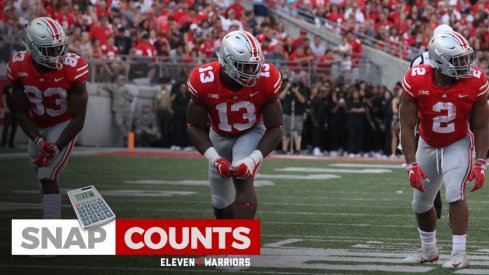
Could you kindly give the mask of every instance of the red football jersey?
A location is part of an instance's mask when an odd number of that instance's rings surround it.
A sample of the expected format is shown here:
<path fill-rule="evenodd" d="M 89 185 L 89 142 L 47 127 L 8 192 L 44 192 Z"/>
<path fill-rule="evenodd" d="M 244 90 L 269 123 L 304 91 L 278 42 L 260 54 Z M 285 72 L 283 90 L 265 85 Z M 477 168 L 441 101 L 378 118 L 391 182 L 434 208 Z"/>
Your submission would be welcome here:
<path fill-rule="evenodd" d="M 408 70 L 402 82 L 404 95 L 416 101 L 418 109 L 418 119 L 419 121 L 418 130 L 422 138 L 430 145 L 434 147 L 444 147 L 466 136 L 469 132 L 468 118 L 472 110 L 473 104 L 482 100 L 486 100 L 489 89 L 488 81 L 485 74 L 476 68 L 473 71 L 473 76 L 469 78 L 459 79 L 453 86 L 445 88 L 437 86 L 434 81 L 434 71 L 436 70 L 429 65 L 420 65 L 412 67 Z"/>
<path fill-rule="evenodd" d="M 279 72 L 274 65 L 264 62 L 259 80 L 254 87 L 244 87 L 235 92 L 227 88 L 221 83 L 220 76 L 221 64 L 216 61 L 194 68 L 192 71 L 187 82 L 189 90 L 199 101 L 199 103 L 206 105 L 209 111 L 211 126 L 216 133 L 223 136 L 231 136 L 238 135 L 249 130 L 262 120 L 262 108 L 264 104 L 277 100 L 277 94 L 280 89 L 282 80 Z"/>
<path fill-rule="evenodd" d="M 85 60 L 76 54 L 70 53 L 66 55 L 62 69 L 43 72 L 37 70 L 33 63 L 34 62 L 29 52 L 22 51 L 15 54 L 10 60 L 7 67 L 7 76 L 11 81 L 20 83 L 24 88 L 25 93 L 31 103 L 30 114 L 38 127 L 48 127 L 69 120 L 71 116 L 68 109 L 67 102 L 68 94 L 71 88 L 75 85 L 83 83 L 88 79 L 88 65 Z"/>

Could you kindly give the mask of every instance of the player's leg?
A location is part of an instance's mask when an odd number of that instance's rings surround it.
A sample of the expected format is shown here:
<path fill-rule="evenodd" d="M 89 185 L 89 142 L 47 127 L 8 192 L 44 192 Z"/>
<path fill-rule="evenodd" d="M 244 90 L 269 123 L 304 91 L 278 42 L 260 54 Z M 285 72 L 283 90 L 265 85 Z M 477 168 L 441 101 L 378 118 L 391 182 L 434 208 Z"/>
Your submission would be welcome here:
<path fill-rule="evenodd" d="M 443 155 L 443 160 L 444 180 L 446 187 L 446 199 L 449 204 L 449 217 L 452 230 L 452 258 L 442 267 L 453 268 L 463 268 L 468 266 L 468 260 L 465 253 L 468 223 L 469 216 L 468 209 L 465 197 L 465 189 L 466 181 L 471 169 L 472 153 L 472 137 L 468 136 L 444 148 Z"/>
<path fill-rule="evenodd" d="M 257 200 L 255 190 L 253 185 L 254 181 L 254 176 L 250 176 L 244 180 L 233 178 L 236 189 L 236 198 L 234 203 L 235 207 L 235 218 L 250 219 L 254 219 L 257 208 Z M 232 157 L 233 163 L 249 156 L 254 151 L 265 132 L 265 128 L 262 122 L 246 133 L 237 138 L 232 150 L 233 158 Z"/>
<path fill-rule="evenodd" d="M 76 137 L 64 148 L 58 153 L 54 159 L 45 166 L 36 168 L 37 178 L 41 184 L 42 206 L 44 219 L 61 219 L 61 210 L 60 206 L 61 202 L 61 196 L 58 185 L 58 179 L 61 173 L 68 162 L 71 153 L 75 143 L 76 143 Z M 48 141 L 55 142 L 69 123 L 69 121 L 67 121 L 48 128 L 43 129 L 40 131 L 43 138 Z M 30 158 L 34 158 L 38 155 L 37 148 L 32 141 L 29 141 L 28 149 Z"/>
<path fill-rule="evenodd" d="M 436 244 L 436 212 L 433 206 L 433 203 L 437 193 L 442 183 L 442 171 L 438 161 L 437 149 L 434 148 L 428 145 L 420 138 L 416 154 L 416 159 L 420 168 L 424 170 L 428 177 L 429 181 L 423 179 L 423 187 L 426 192 L 421 192 L 415 188 L 414 192 L 412 206 L 416 216 L 422 249 L 405 259 L 404 262 L 409 263 L 421 263 L 437 261 L 439 257 L 438 250 Z"/>
<path fill-rule="evenodd" d="M 10 148 L 14 148 L 15 146 L 14 141 L 15 143 L 15 137 L 17 129 L 18 123 L 18 119 L 16 115 L 15 114 L 11 114 L 10 121 L 11 123 L 10 128 L 10 132 L 9 136 L 8 145 Z"/>
<path fill-rule="evenodd" d="M 440 191 L 438 191 L 434 201 L 434 205 L 437 217 L 437 219 L 440 219 L 441 217 L 442 204 L 441 200 Z"/>
<path fill-rule="evenodd" d="M 6 147 L 7 145 L 7 138 L 9 130 L 9 129 L 11 126 L 11 122 L 10 118 L 11 114 L 5 114 L 4 121 L 4 123 L 2 131 L 2 138 L 1 145 L 2 147 Z"/>
<path fill-rule="evenodd" d="M 236 191 L 231 177 L 223 177 L 218 174 L 215 168 L 209 163 L 209 179 L 212 197 L 212 202 L 216 219 L 230 219 L 234 218 L 234 207 L 233 203 L 236 196 Z M 216 150 L 220 156 L 229 160 L 230 162 L 232 159 L 232 148 L 236 138 L 226 137 L 220 136 L 211 129 L 209 136 Z"/>

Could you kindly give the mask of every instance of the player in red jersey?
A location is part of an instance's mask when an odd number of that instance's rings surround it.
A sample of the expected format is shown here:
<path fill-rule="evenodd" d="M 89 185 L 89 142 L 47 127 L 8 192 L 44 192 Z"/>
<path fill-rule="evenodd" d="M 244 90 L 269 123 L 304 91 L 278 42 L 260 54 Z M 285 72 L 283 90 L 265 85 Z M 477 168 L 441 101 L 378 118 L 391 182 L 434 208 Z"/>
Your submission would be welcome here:
<path fill-rule="evenodd" d="M 219 60 L 194 68 L 189 77 L 188 82 L 191 99 L 188 109 L 188 134 L 193 144 L 210 162 L 209 178 L 215 215 L 217 219 L 232 218 L 253 219 L 256 213 L 257 201 L 253 184 L 255 175 L 263 159 L 277 146 L 282 134 L 282 109 L 277 94 L 281 86 L 281 76 L 275 66 L 265 62 L 259 42 L 253 35 L 245 31 L 234 31 L 227 34 L 223 39 L 221 47 L 218 53 Z M 208 135 L 205 129 L 208 115 L 211 121 L 211 129 Z"/>
<path fill-rule="evenodd" d="M 48 17 L 40 17 L 31 21 L 26 28 L 26 43 L 27 51 L 22 51 L 15 54 L 8 63 L 7 74 L 13 85 L 13 97 L 21 127 L 30 139 L 28 147 L 28 151 L 36 170 L 37 178 L 41 182 L 43 218 L 48 219 L 57 219 L 61 218 L 60 209 L 61 196 L 58 186 L 58 177 L 65 166 L 76 141 L 76 137 L 83 127 L 88 97 L 85 83 L 88 77 L 88 65 L 85 60 L 76 54 L 66 53 L 68 38 L 58 22 Z"/>
<path fill-rule="evenodd" d="M 468 222 L 468 210 L 465 194 L 466 182 L 475 181 L 474 191 L 482 187 L 485 180 L 486 155 L 488 150 L 489 132 L 488 128 L 489 109 L 487 101 L 489 86 L 485 74 L 474 66 L 474 52 L 465 38 L 457 32 L 449 31 L 433 36 L 428 46 L 430 65 L 420 65 L 409 69 L 402 82 L 404 90 L 400 107 L 402 146 L 406 161 L 406 167 L 410 183 L 414 189 L 414 193 L 412 205 L 416 215 L 422 248 L 403 261 L 411 263 L 421 263 L 437 261 L 439 257 L 438 249 L 436 245 L 436 212 L 433 206 L 434 199 L 443 181 L 446 188 L 445 198 L 449 205 L 449 217 L 452 230 L 452 253 L 449 261 L 442 265 L 446 268 L 464 268 L 470 266 L 465 251 Z M 417 151 L 415 147 L 414 130 L 418 118 L 420 138 Z M 469 130 L 468 116 L 472 118 L 474 134 Z"/>

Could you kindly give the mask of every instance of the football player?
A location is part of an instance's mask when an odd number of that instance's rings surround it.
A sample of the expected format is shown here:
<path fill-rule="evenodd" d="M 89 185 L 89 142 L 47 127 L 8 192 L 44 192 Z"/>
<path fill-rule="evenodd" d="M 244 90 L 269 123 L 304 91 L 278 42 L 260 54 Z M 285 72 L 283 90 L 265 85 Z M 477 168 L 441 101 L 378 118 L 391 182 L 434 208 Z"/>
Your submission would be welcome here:
<path fill-rule="evenodd" d="M 429 52 L 427 51 L 416 56 L 412 61 L 410 65 L 410 67 L 411 67 L 422 64 L 430 64 L 429 56 Z M 434 201 L 434 205 L 436 212 L 438 220 L 439 219 L 441 218 L 442 203 L 441 198 L 440 191 L 438 191 Z M 441 24 L 435 28 L 434 33 L 433 31 L 433 36 L 449 31 L 453 31 L 453 30 L 449 25 L 445 24 Z"/>
<path fill-rule="evenodd" d="M 403 261 L 409 263 L 421 263 L 438 261 L 439 255 L 436 242 L 436 212 L 433 206 L 433 201 L 443 181 L 446 188 L 445 198 L 449 205 L 449 218 L 452 229 L 452 250 L 450 259 L 442 266 L 446 268 L 464 268 L 470 266 L 465 252 L 468 222 L 468 210 L 465 191 L 466 183 L 475 180 L 475 184 L 471 191 L 475 191 L 483 186 L 485 179 L 484 173 L 489 136 L 488 128 L 489 108 L 486 100 L 489 88 L 485 73 L 474 67 L 474 52 L 466 39 L 457 32 L 449 31 L 432 37 L 428 47 L 430 65 L 419 65 L 409 69 L 402 82 L 404 89 L 400 108 L 402 132 L 402 143 L 409 181 L 414 190 L 412 206 L 416 215 L 422 248 Z M 420 138 L 416 151 L 414 133 L 417 119 Z M 470 114 L 472 118 L 474 134 L 469 130 L 468 120 Z"/>
<path fill-rule="evenodd" d="M 281 76 L 275 66 L 265 62 L 259 42 L 253 35 L 245 31 L 233 31 L 224 36 L 220 49 L 217 53 L 219 61 L 209 63 L 193 69 L 188 80 L 188 86 L 192 97 L 188 107 L 188 132 L 190 139 L 200 153 L 209 160 L 209 178 L 215 215 L 217 219 L 233 218 L 252 219 L 256 215 L 257 199 L 253 185 L 254 177 L 263 159 L 277 146 L 282 134 L 282 109 L 277 94 L 281 87 Z M 211 122 L 211 129 L 208 135 L 205 129 L 208 115 Z"/>
<path fill-rule="evenodd" d="M 85 83 L 88 77 L 88 65 L 85 60 L 78 55 L 66 52 L 68 38 L 58 22 L 48 17 L 42 17 L 32 20 L 26 27 L 26 43 L 27 50 L 18 52 L 10 59 L 7 69 L 7 75 L 13 86 L 13 97 L 21 127 L 30 139 L 28 146 L 28 152 L 36 171 L 37 177 L 41 185 L 43 219 L 57 219 L 61 217 L 60 208 L 61 196 L 58 186 L 58 178 L 67 163 L 78 135 L 84 124 L 88 96 Z"/>
<path fill-rule="evenodd" d="M 414 57 L 410 64 L 410 68 L 411 67 L 422 64 L 430 64 L 429 57 L 429 53 L 430 52 L 426 51 Z M 449 31 L 453 31 L 453 28 L 446 24 L 442 24 L 438 26 L 437 26 L 433 32 L 433 37 L 439 34 Z"/>

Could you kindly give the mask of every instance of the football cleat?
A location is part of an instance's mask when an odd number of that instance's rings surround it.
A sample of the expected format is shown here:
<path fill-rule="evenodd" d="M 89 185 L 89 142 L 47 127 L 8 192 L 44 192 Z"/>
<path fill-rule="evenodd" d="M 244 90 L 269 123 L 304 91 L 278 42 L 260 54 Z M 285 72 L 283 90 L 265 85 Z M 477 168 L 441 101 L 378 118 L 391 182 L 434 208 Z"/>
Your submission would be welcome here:
<path fill-rule="evenodd" d="M 422 263 L 420 264 L 426 263 L 430 263 L 437 262 L 439 258 L 439 254 L 438 249 L 435 245 L 435 247 L 428 247 L 420 249 L 419 250 L 408 257 L 402 260 L 402 263 Z"/>
<path fill-rule="evenodd" d="M 466 256 L 465 251 L 457 251 L 451 256 L 449 261 L 448 261 L 442 265 L 443 268 L 447 268 L 460 269 L 469 267 L 469 263 L 467 255 Z"/>

